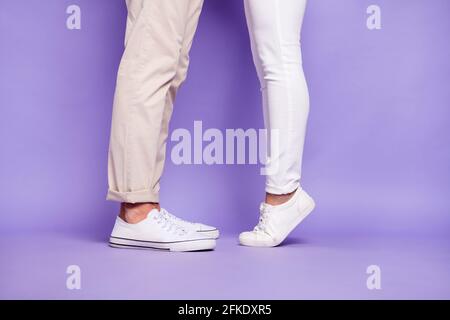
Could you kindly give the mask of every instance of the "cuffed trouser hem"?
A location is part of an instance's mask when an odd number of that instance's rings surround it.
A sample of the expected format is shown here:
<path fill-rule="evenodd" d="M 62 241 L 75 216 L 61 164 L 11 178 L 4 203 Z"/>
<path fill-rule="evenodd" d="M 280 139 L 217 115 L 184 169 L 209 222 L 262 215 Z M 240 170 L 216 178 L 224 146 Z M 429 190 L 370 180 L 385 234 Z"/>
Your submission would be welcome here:
<path fill-rule="evenodd" d="M 283 187 L 274 186 L 270 185 L 266 185 L 265 190 L 268 193 L 278 195 L 282 195 L 291 193 L 300 188 L 300 184 L 299 182 L 295 182 L 287 185 Z"/>
<path fill-rule="evenodd" d="M 144 203 L 148 202 L 159 203 L 159 195 L 150 190 L 144 190 L 132 192 L 120 192 L 109 189 L 107 195 L 107 200 L 130 203 Z"/>

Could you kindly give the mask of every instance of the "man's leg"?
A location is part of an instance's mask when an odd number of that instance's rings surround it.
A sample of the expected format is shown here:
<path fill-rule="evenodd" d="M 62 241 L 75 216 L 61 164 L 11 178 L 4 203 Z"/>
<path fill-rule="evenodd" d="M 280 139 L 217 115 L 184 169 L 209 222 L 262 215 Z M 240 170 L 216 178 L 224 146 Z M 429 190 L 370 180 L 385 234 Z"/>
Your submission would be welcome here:
<path fill-rule="evenodd" d="M 187 3 L 185 16 L 186 18 L 182 43 L 175 75 L 169 86 L 166 96 L 164 109 L 161 123 L 161 127 L 158 144 L 156 160 L 153 177 L 151 183 L 159 190 L 159 184 L 165 164 L 167 140 L 169 131 L 169 123 L 173 112 L 173 108 L 177 92 L 180 87 L 186 78 L 189 64 L 189 52 L 191 48 L 197 27 L 204 0 L 187 0 Z M 133 204 L 123 203 L 121 210 L 121 217 L 131 222 L 140 222 L 152 208 L 160 209 L 159 202 L 141 203 Z"/>
<path fill-rule="evenodd" d="M 189 49 L 191 40 L 186 40 L 188 31 L 191 39 L 195 30 L 189 27 L 192 23 L 191 4 L 198 3 L 196 22 L 201 8 L 201 3 L 196 0 L 127 0 L 127 6 L 129 11 L 126 38 L 126 48 L 119 68 L 113 115 L 108 170 L 109 184 L 108 199 L 122 202 L 121 213 L 117 219 L 110 238 L 110 245 L 116 247 L 136 248 L 137 247 L 165 249 L 176 251 L 192 251 L 214 249 L 218 232 L 215 228 L 200 224 L 189 223 L 174 216 L 159 206 L 159 181 L 162 174 L 169 120 L 172 112 L 172 104 L 176 90 L 184 79 L 187 68 L 185 57 Z"/>
<path fill-rule="evenodd" d="M 108 175 L 109 181 L 108 199 L 128 203 L 159 203 L 159 179 L 154 178 L 158 175 L 160 147 L 160 135 L 164 129 L 167 95 L 172 82 L 176 75 L 182 46 L 186 22 L 187 0 L 128 0 L 127 4 L 129 11 L 127 27 L 125 51 L 119 69 L 114 104 L 109 155 Z"/>

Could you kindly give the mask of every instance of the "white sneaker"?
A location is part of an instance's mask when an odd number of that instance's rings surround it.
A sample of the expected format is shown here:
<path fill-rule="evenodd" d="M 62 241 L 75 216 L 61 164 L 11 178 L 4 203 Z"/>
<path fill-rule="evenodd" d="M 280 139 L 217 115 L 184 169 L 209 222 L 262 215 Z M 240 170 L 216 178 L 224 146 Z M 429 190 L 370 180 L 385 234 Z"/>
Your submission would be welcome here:
<path fill-rule="evenodd" d="M 170 219 L 163 213 L 154 208 L 144 220 L 136 224 L 130 224 L 126 222 L 119 217 L 117 217 L 109 242 L 110 246 L 114 247 L 129 248 L 139 248 L 162 249 L 173 251 L 188 251 L 211 250 L 215 248 L 216 244 L 215 239 L 198 232 L 192 228 L 188 228 L 184 225 L 177 223 L 172 219 Z"/>
<path fill-rule="evenodd" d="M 273 247 L 282 243 L 292 230 L 311 213 L 315 206 L 313 199 L 303 190 L 298 188 L 292 198 L 287 201 L 287 202 L 277 206 L 272 206 L 265 203 L 262 203 L 260 207 L 260 219 L 258 224 L 252 231 L 240 233 L 239 240 L 242 245 L 260 247 Z"/>
<path fill-rule="evenodd" d="M 166 210 L 162 208 L 161 209 L 161 213 L 180 225 L 186 228 L 190 228 L 206 236 L 211 238 L 218 239 L 220 234 L 218 229 L 214 227 L 205 224 L 186 221 L 170 213 Z"/>

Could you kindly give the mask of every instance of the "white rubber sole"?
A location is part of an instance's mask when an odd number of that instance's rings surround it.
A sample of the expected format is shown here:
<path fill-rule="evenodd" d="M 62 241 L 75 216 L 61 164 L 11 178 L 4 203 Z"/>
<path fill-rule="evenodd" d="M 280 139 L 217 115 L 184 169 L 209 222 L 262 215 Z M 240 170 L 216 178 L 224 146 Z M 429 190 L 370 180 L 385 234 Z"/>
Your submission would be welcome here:
<path fill-rule="evenodd" d="M 218 239 L 220 235 L 220 233 L 218 229 L 212 229 L 214 230 L 196 231 L 200 234 L 206 237 L 214 239 Z"/>
<path fill-rule="evenodd" d="M 216 246 L 216 239 L 199 239 L 182 241 L 172 242 L 157 242 L 137 240 L 130 239 L 111 236 L 109 242 L 109 246 L 117 248 L 140 249 L 151 249 L 166 250 L 180 252 L 196 251 L 213 250 Z"/>
<path fill-rule="evenodd" d="M 315 207 L 315 203 L 312 198 L 308 196 L 307 201 L 308 199 L 308 204 L 300 213 L 289 228 L 286 234 L 282 235 L 277 241 L 269 241 L 249 239 L 239 239 L 241 245 L 255 247 L 275 247 L 281 244 L 296 227 L 313 211 Z"/>

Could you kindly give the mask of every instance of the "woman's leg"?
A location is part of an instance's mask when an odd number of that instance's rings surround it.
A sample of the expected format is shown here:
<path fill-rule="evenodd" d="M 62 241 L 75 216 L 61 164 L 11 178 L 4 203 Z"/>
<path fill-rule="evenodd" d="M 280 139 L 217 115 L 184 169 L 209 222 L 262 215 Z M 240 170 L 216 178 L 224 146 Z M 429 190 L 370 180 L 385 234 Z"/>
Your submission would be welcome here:
<path fill-rule="evenodd" d="M 261 85 L 265 125 L 268 131 L 268 155 L 266 189 L 270 200 L 277 200 L 269 195 L 279 195 L 282 202 L 286 201 L 289 197 L 300 185 L 301 165 L 307 120 L 309 111 L 309 99 L 308 90 L 303 71 L 300 42 L 300 34 L 307 0 L 245 0 L 245 7 L 254 60 Z"/>
<path fill-rule="evenodd" d="M 108 199 L 122 202 L 120 216 L 126 220 L 137 222 L 145 218 L 152 208 L 159 208 L 159 183 L 163 170 L 166 152 L 166 142 L 168 134 L 168 127 L 173 108 L 173 102 L 178 88 L 186 77 L 188 66 L 188 57 L 204 0 L 126 0 L 128 12 L 125 42 L 125 49 L 119 69 L 115 96 L 109 155 L 108 172 L 109 184 Z"/>
<path fill-rule="evenodd" d="M 309 110 L 309 98 L 308 91 L 302 68 L 302 63 L 300 43 L 300 33 L 307 0 L 245 0 L 245 5 L 254 59 L 260 81 L 263 98 L 263 109 L 268 138 L 268 159 L 266 171 L 267 176 L 266 185 L 266 202 L 261 204 L 259 222 L 253 230 L 241 233 L 239 237 L 240 244 L 248 246 L 271 247 L 281 244 L 295 227 L 303 221 L 312 211 L 315 205 L 313 199 L 300 187 L 300 171 L 306 127 Z"/>

